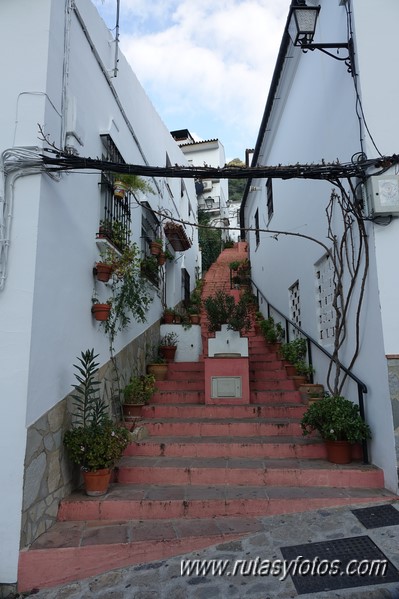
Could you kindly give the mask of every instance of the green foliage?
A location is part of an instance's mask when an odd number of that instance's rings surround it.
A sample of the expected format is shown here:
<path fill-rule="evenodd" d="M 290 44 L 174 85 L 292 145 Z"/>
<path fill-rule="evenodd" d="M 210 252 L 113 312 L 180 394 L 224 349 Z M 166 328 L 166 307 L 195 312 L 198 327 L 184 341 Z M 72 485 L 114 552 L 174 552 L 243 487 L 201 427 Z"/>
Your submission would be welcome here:
<path fill-rule="evenodd" d="M 202 268 L 203 272 L 206 272 L 219 256 L 222 246 L 222 236 L 221 229 L 216 227 L 202 228 L 200 226 L 198 230 L 199 245 L 200 245 L 202 252 Z M 202 210 L 198 210 L 198 225 L 209 225 L 210 217 L 206 211 Z"/>
<path fill-rule="evenodd" d="M 70 457 L 73 462 L 78 464 L 86 470 L 93 471 L 104 468 L 112 468 L 121 457 L 129 442 L 129 434 L 125 427 L 117 426 L 106 417 L 100 424 L 84 427 L 82 426 L 66 431 L 64 438 L 64 443 Z"/>
<path fill-rule="evenodd" d="M 229 200 L 232 202 L 241 202 L 243 197 L 246 184 L 246 179 L 229 179 L 228 184 Z M 244 167 L 245 165 L 238 157 L 229 162 L 227 166 L 231 166 Z"/>
<path fill-rule="evenodd" d="M 306 357 L 307 349 L 307 344 L 305 338 L 298 338 L 290 342 L 283 344 L 280 351 L 283 359 L 293 364 L 297 363 L 301 361 Z"/>
<path fill-rule="evenodd" d="M 99 389 L 100 383 L 96 377 L 98 370 L 98 364 L 95 360 L 99 354 L 94 355 L 94 349 L 83 351 L 78 359 L 79 363 L 73 365 L 77 372 L 74 375 L 78 383 L 73 385 L 75 392 L 70 395 L 74 400 L 74 407 L 76 411 L 73 414 L 76 424 L 84 427 L 91 426 L 98 426 L 104 419 L 106 415 L 107 409 L 106 403 L 99 397 Z"/>
<path fill-rule="evenodd" d="M 237 260 L 233 261 L 229 264 L 229 266 L 230 270 L 234 270 L 234 271 L 238 270 L 239 266 L 241 265 L 241 261 Z"/>
<path fill-rule="evenodd" d="M 116 254 L 112 263 L 113 267 L 113 275 L 111 288 L 112 296 L 110 300 L 111 306 L 111 313 L 109 319 L 103 322 L 105 332 L 110 335 L 111 348 L 117 332 L 127 327 L 133 318 L 141 322 L 145 322 L 146 318 L 146 313 L 152 300 L 149 291 L 146 279 L 142 277 L 141 270 L 141 266 L 140 251 L 137 244 L 133 243 L 126 246 L 121 256 Z"/>
<path fill-rule="evenodd" d="M 315 371 L 313 367 L 309 365 L 304 360 L 300 360 L 294 363 L 298 376 L 299 375 L 305 376 L 308 380 L 308 381 L 311 380 L 311 376 L 313 375 Z"/>
<path fill-rule="evenodd" d="M 169 332 L 171 333 L 167 333 L 162 337 L 161 337 L 159 345 L 161 346 L 159 347 L 165 347 L 176 346 L 178 341 L 178 335 L 173 332 Z"/>
<path fill-rule="evenodd" d="M 123 390 L 124 403 L 129 404 L 147 404 L 155 391 L 155 376 L 148 374 L 146 375 L 136 376 L 132 376 L 128 384 Z"/>
<path fill-rule="evenodd" d="M 234 296 L 227 294 L 224 291 L 218 290 L 213 297 L 212 295 L 205 299 L 204 305 L 208 321 L 208 330 L 213 332 L 219 330 L 222 324 L 227 324 L 229 330 L 244 331 L 248 331 L 250 327 L 249 304 L 244 298 L 240 298 L 239 302 L 235 303 Z"/>
<path fill-rule="evenodd" d="M 285 332 L 280 322 L 276 323 L 271 316 L 266 319 L 261 319 L 259 324 L 260 324 L 261 331 L 266 340 L 271 343 L 277 343 L 282 341 L 285 336 Z"/>
<path fill-rule="evenodd" d="M 346 440 L 352 443 L 360 442 L 363 440 L 371 438 L 371 432 L 369 427 L 361 418 L 359 411 L 359 407 L 342 396 L 327 396 L 310 405 L 303 417 L 301 421 L 302 433 L 306 436 L 316 429 L 324 440 Z"/>
<path fill-rule="evenodd" d="M 138 175 L 133 174 L 121 173 L 114 173 L 115 181 L 119 181 L 123 183 L 126 188 L 127 192 L 133 192 L 137 190 L 141 191 L 145 193 L 155 193 L 153 189 L 149 183 L 144 179 Z"/>

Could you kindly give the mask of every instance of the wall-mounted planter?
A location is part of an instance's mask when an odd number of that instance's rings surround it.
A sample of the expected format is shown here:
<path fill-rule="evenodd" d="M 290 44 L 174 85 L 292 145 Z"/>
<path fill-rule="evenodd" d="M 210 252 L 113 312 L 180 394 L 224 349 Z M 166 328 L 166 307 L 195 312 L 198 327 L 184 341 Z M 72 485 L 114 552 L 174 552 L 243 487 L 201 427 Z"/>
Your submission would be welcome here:
<path fill-rule="evenodd" d="M 117 198 L 123 199 L 127 190 L 127 188 L 125 184 L 121 181 L 117 180 L 115 180 L 114 185 L 114 196 Z"/>
<path fill-rule="evenodd" d="M 150 251 L 151 255 L 158 256 L 161 254 L 162 250 L 162 244 L 156 241 L 151 241 L 150 244 Z"/>
<path fill-rule="evenodd" d="M 176 251 L 184 251 L 188 250 L 191 246 L 191 240 L 187 236 L 183 225 L 173 222 L 167 222 L 164 228 L 164 231 L 167 238 L 172 247 Z"/>
<path fill-rule="evenodd" d="M 108 282 L 112 274 L 112 266 L 108 264 L 100 262 L 98 262 L 93 270 L 95 275 L 96 275 L 98 281 L 104 282 Z"/>
<path fill-rule="evenodd" d="M 91 311 L 94 317 L 97 321 L 107 321 L 110 315 L 111 307 L 108 303 L 103 304 L 99 303 L 96 303 L 92 305 Z"/>

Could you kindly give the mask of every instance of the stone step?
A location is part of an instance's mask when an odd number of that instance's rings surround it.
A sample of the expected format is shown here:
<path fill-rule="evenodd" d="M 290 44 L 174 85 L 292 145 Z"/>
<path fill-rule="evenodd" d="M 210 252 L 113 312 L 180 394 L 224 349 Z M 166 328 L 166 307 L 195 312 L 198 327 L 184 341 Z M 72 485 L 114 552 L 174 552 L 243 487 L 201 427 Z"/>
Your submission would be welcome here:
<path fill-rule="evenodd" d="M 251 392 L 258 391 L 264 391 L 266 390 L 271 391 L 280 390 L 284 391 L 295 390 L 295 384 L 293 380 L 286 377 L 282 378 L 277 378 L 261 379 L 252 375 L 249 380 Z"/>
<path fill-rule="evenodd" d="M 131 443 L 125 451 L 125 455 L 178 457 L 182 456 L 207 458 L 222 457 L 251 458 L 299 458 L 326 459 L 326 450 L 324 442 L 317 438 L 303 437 L 254 437 L 245 438 L 229 436 L 225 437 L 198 437 L 194 439 L 190 437 L 177 437 L 158 436 L 146 438 L 137 443 Z"/>
<path fill-rule="evenodd" d="M 271 419 L 261 418 L 247 419 L 244 421 L 237 419 L 212 419 L 183 419 L 164 418 L 160 419 L 152 419 L 142 420 L 141 424 L 145 427 L 150 435 L 199 437 L 204 436 L 232 436 L 241 437 L 264 436 L 286 436 L 290 435 L 299 436 L 301 433 L 301 427 L 298 419 Z"/>
<path fill-rule="evenodd" d="M 157 391 L 181 392 L 194 391 L 204 391 L 205 382 L 203 378 L 198 380 L 193 380 L 188 378 L 188 373 L 183 380 L 174 380 L 156 381 L 156 387 Z"/>
<path fill-rule="evenodd" d="M 238 486 L 224 485 L 214 486 L 125 484 L 119 483 L 111 486 L 106 496 L 100 497 L 88 497 L 81 491 L 76 491 L 61 502 L 59 513 L 59 521 L 84 521 L 96 523 L 98 521 L 120 521 L 133 519 L 144 520 L 158 520 L 223 517 L 228 516 L 262 516 L 285 513 L 301 512 L 325 506 L 337 506 L 386 499 L 395 499 L 394 495 L 383 489 L 369 488 L 303 487 L 292 487 Z M 67 546 L 69 540 L 60 538 L 58 542 Z M 47 533 L 41 536 L 46 537 Z"/>
<path fill-rule="evenodd" d="M 203 404 L 205 396 L 204 391 L 160 391 L 154 393 L 151 399 L 151 404 L 177 404 Z"/>
<path fill-rule="evenodd" d="M 118 475 L 118 482 L 123 484 L 130 483 L 150 485 L 204 485 L 255 486 L 324 487 L 347 488 L 381 488 L 384 483 L 383 472 L 378 468 L 361 464 L 352 464 L 339 467 L 322 460 L 234 458 L 142 457 L 129 456 L 122 459 L 119 464 Z"/>
<path fill-rule="evenodd" d="M 192 404 L 194 405 L 168 404 L 156 405 L 152 404 L 142 407 L 142 413 L 143 418 L 181 418 L 185 419 L 190 418 L 227 418 L 239 419 L 254 418 L 301 418 L 306 408 L 303 404 L 285 403 L 287 404 L 277 403 L 279 404 L 259 405 L 252 404 L 240 405 L 232 405 L 228 404 L 220 405 L 204 405 Z"/>
<path fill-rule="evenodd" d="M 250 394 L 250 404 L 271 404 L 280 403 L 284 404 L 289 402 L 290 403 L 300 403 L 302 399 L 299 391 L 294 389 L 290 390 L 255 390 L 251 389 Z"/>
<path fill-rule="evenodd" d="M 114 522 L 95 521 L 89 522 L 77 521 L 56 523 L 52 529 L 37 539 L 30 548 L 20 552 L 18 579 L 18 590 L 22 593 L 39 588 L 43 589 L 62 585 L 93 576 L 118 568 L 147 563 L 205 548 L 209 546 L 237 539 L 244 535 L 263 530 L 262 520 L 258 518 L 234 517 L 164 520 L 140 520 L 136 519 Z"/>

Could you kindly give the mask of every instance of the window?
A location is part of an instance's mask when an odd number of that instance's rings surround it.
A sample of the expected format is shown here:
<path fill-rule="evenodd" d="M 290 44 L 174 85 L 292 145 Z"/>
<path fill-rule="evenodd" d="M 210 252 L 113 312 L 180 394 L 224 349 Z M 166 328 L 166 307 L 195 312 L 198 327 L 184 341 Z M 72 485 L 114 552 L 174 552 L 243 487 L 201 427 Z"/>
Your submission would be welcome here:
<path fill-rule="evenodd" d="M 291 321 L 298 326 L 301 327 L 301 315 L 300 296 L 299 281 L 296 281 L 289 289 L 289 297 L 290 319 Z M 294 328 L 294 336 L 298 335 L 298 331 Z"/>
<path fill-rule="evenodd" d="M 184 304 L 186 308 L 189 306 L 190 302 L 190 275 L 188 271 L 184 268 L 182 268 L 181 271 L 182 296 L 182 299 Z"/>
<path fill-rule="evenodd" d="M 101 175 L 101 200 L 102 204 L 99 237 L 105 237 L 121 250 L 130 242 L 131 224 L 131 214 L 129 193 L 125 193 L 122 198 L 114 196 L 114 183 L 117 178 L 115 174 L 109 171 L 103 171 Z M 103 147 L 102 159 L 117 163 L 125 163 L 112 139 L 109 135 L 101 135 L 101 139 Z"/>
<path fill-rule="evenodd" d="M 257 208 L 255 215 L 255 232 L 256 246 L 258 246 L 260 242 L 259 222 L 259 211 Z"/>
<path fill-rule="evenodd" d="M 150 242 L 160 237 L 159 232 L 159 222 L 147 201 L 142 203 L 141 236 L 141 249 L 143 258 L 142 265 L 142 272 L 154 285 L 159 286 L 159 277 L 158 262 L 156 257 L 151 255 L 150 250 Z"/>
<path fill-rule="evenodd" d="M 272 179 L 269 178 L 266 183 L 267 204 L 267 207 L 268 221 L 270 221 L 273 215 L 274 210 L 273 203 L 273 196 Z"/>
<path fill-rule="evenodd" d="M 332 344 L 335 336 L 335 315 L 333 306 L 334 286 L 334 271 L 332 261 L 330 257 L 326 255 L 317 263 L 315 268 L 316 290 L 316 296 L 318 320 L 319 336 L 320 342 L 324 345 Z"/>

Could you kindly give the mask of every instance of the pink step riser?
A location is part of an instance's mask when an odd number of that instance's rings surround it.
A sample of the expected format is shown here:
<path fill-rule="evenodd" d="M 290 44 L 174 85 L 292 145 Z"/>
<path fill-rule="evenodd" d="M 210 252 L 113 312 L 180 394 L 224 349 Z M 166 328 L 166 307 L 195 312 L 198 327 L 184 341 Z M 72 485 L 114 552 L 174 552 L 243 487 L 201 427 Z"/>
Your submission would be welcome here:
<path fill-rule="evenodd" d="M 148 442 L 144 441 L 137 444 L 133 444 L 129 445 L 125 452 L 125 456 L 143 456 L 152 457 L 156 456 L 177 457 L 197 457 L 206 458 L 225 457 L 248 458 L 295 458 L 326 459 L 326 450 L 323 442 L 310 444 L 292 443 L 254 443 L 236 442 L 214 443 L 210 442 L 204 443 L 179 443 L 178 439 L 176 441 L 165 443 Z"/>
<path fill-rule="evenodd" d="M 208 499 L 192 500 L 172 500 L 160 501 L 120 500 L 68 502 L 61 504 L 58 517 L 58 521 L 117 521 L 135 519 L 143 520 L 150 519 L 162 520 L 182 518 L 207 518 L 229 516 L 264 516 L 297 512 L 303 512 L 325 506 L 338 506 L 350 503 L 359 503 L 376 501 L 373 492 L 357 498 L 345 496 L 343 491 L 342 496 L 308 497 L 297 498 L 287 497 L 253 499 L 249 498 L 227 500 L 223 498 L 215 500 Z M 378 501 L 385 501 L 382 496 Z"/>
<path fill-rule="evenodd" d="M 252 404 L 231 406 L 231 405 L 220 406 L 212 405 L 200 405 L 196 406 L 184 405 L 148 405 L 142 408 L 142 414 L 143 418 L 209 418 L 243 418 L 301 418 L 306 408 L 304 405 L 270 406 L 262 405 L 256 406 Z"/>
<path fill-rule="evenodd" d="M 118 477 L 118 483 L 158 485 L 218 485 L 223 484 L 236 486 L 240 485 L 261 486 L 287 486 L 304 487 L 308 486 L 346 488 L 380 488 L 384 483 L 381 471 L 336 470 L 301 468 L 292 469 L 278 468 L 263 469 L 259 468 L 200 468 L 192 467 L 187 469 L 168 467 L 120 467 Z"/>
<path fill-rule="evenodd" d="M 249 422 L 196 422 L 192 421 L 172 422 L 168 421 L 158 422 L 154 422 L 150 420 L 146 420 L 142 422 L 150 435 L 175 436 L 185 436 L 189 437 L 202 436 L 236 436 L 241 437 L 264 436 L 270 435 L 275 436 L 287 436 L 291 435 L 298 436 L 302 433 L 299 422 L 287 423 L 288 422 L 275 423 Z"/>

